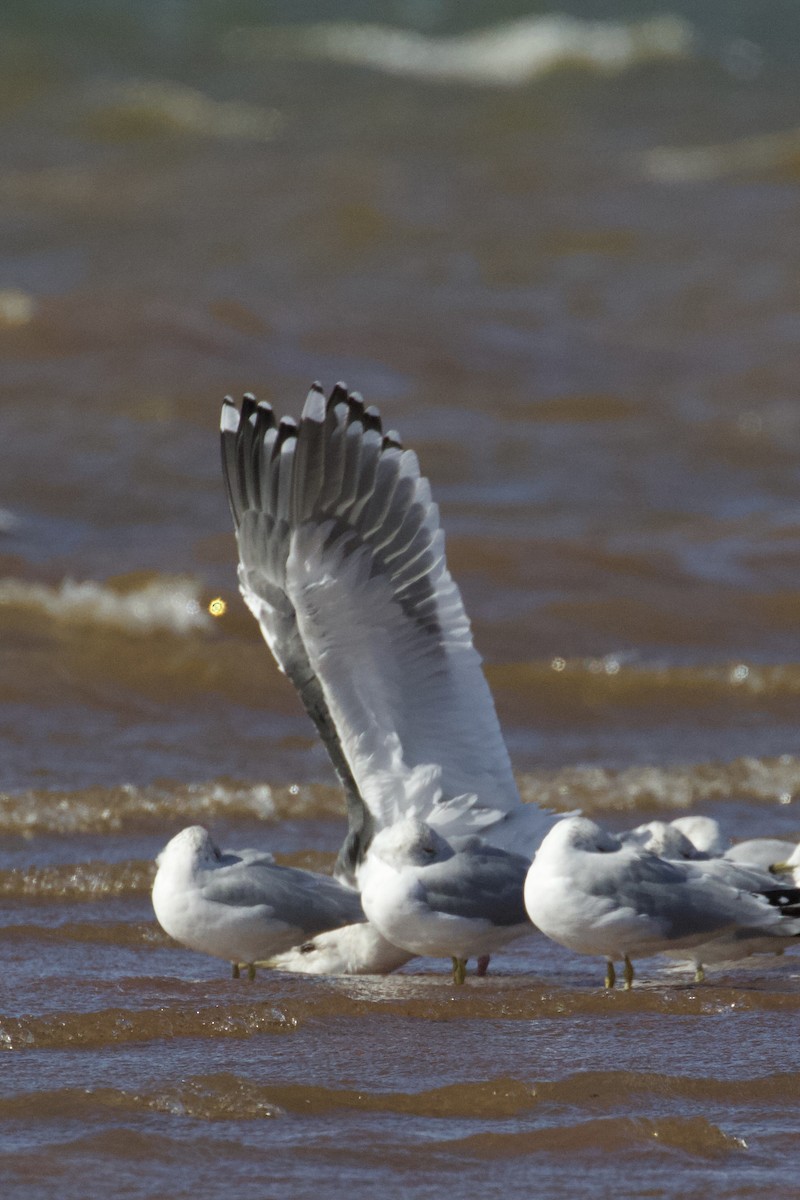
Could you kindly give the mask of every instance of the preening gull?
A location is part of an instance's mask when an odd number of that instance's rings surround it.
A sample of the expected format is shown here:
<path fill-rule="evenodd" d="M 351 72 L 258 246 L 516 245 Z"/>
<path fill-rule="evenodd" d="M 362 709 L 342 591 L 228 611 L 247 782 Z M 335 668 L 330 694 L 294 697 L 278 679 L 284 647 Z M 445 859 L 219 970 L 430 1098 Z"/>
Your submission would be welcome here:
<path fill-rule="evenodd" d="M 800 890 L 779 886 L 774 878 L 719 859 L 703 861 L 668 861 L 632 843 L 625 843 L 585 817 L 567 817 L 546 835 L 528 872 L 524 892 L 527 911 L 534 924 L 550 938 L 580 953 L 602 956 L 607 960 L 606 987 L 615 986 L 614 961 L 623 961 L 626 988 L 631 986 L 634 975 L 632 957 L 679 951 L 708 954 L 716 944 L 734 958 L 737 942 L 773 943 L 776 948 L 800 934 Z"/>
<path fill-rule="evenodd" d="M 722 857 L 728 860 L 767 871 L 777 860 L 785 860 L 795 848 L 795 843 L 783 839 L 771 838 L 754 838 L 732 845 L 715 819 L 699 814 L 676 818 L 668 824 L 655 821 L 629 832 L 634 837 L 650 829 L 653 835 L 651 842 L 645 839 L 642 844 L 664 857 L 688 857 L 696 859 Z M 688 852 L 684 845 L 679 853 L 669 853 L 670 849 L 677 850 L 681 844 L 675 840 L 674 833 L 664 833 L 665 830 L 676 831 L 685 837 L 693 848 L 695 853 Z"/>
<path fill-rule="evenodd" d="M 691 814 L 673 819 L 670 823 L 672 827 L 678 830 L 691 841 L 697 850 L 705 853 L 712 857 L 720 856 L 724 853 L 729 843 L 729 839 L 725 837 L 719 824 L 715 819 L 701 814 Z"/>
<path fill-rule="evenodd" d="M 796 848 L 795 842 L 774 838 L 755 838 L 746 840 L 724 849 L 725 839 L 717 822 L 711 818 L 700 816 L 681 817 L 669 823 L 655 820 L 618 834 L 622 842 L 632 841 L 664 858 L 675 859 L 707 860 L 720 857 L 725 860 L 763 871 L 769 871 L 774 864 L 786 861 Z M 696 843 L 709 848 L 701 850 Z"/>
<path fill-rule="evenodd" d="M 477 836 L 496 851 L 529 858 L 554 818 L 534 804 L 522 804 L 460 594 L 447 569 L 438 512 L 414 452 L 402 449 L 396 433 L 384 433 L 376 410 L 338 384 L 327 399 L 316 384 L 310 389 L 299 423 L 287 417 L 276 423 L 271 407 L 246 395 L 240 409 L 226 399 L 221 424 L 223 465 L 238 543 L 240 589 L 282 671 L 292 680 L 326 747 L 347 796 L 348 831 L 335 868 L 336 877 L 360 884 L 373 837 L 411 816 L 445 840 Z M 349 937 L 339 961 L 353 969 L 359 942 L 367 958 L 357 969 L 368 969 L 371 937 Z M 325 959 L 335 963 L 335 933 L 326 936 Z M 465 944 L 460 941 L 439 953 L 462 959 Z M 508 926 L 496 925 L 496 946 L 508 941 Z M 477 916 L 475 901 L 461 898 L 470 921 Z"/>
<path fill-rule="evenodd" d="M 174 836 L 157 858 L 158 868 L 152 891 L 152 901 L 159 924 L 172 938 L 188 947 L 232 962 L 234 976 L 238 976 L 240 965 L 246 965 L 252 979 L 256 965 L 322 931 L 364 919 L 358 893 L 332 878 L 312 872 L 277 865 L 271 855 L 254 850 L 221 851 L 203 826 L 190 826 Z"/>
<path fill-rule="evenodd" d="M 776 862 L 770 865 L 768 869 L 772 874 L 777 875 L 785 874 L 792 877 L 796 885 L 800 887 L 800 843 L 794 844 L 790 843 L 791 851 L 783 861 Z"/>
<path fill-rule="evenodd" d="M 363 921 L 321 933 L 306 941 L 272 957 L 265 965 L 281 970 L 311 974 L 387 974 L 402 966 L 414 957 L 412 953 L 387 941 L 370 921 Z"/>
<path fill-rule="evenodd" d="M 620 841 L 626 844 L 631 843 L 665 858 L 671 859 L 706 860 L 710 857 L 708 853 L 697 849 L 694 843 L 673 824 L 655 820 L 618 834 Z"/>

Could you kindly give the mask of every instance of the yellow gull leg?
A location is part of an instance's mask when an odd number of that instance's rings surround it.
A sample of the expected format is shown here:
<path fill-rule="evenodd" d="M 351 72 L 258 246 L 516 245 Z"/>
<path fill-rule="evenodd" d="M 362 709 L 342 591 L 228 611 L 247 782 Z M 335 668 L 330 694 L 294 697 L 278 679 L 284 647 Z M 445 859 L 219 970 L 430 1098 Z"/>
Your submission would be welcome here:
<path fill-rule="evenodd" d="M 604 984 L 607 989 L 613 989 L 616 981 L 616 974 L 613 961 L 608 958 L 607 963 L 606 972 Z"/>
<path fill-rule="evenodd" d="M 627 954 L 624 957 L 624 987 L 626 991 L 631 989 L 634 977 L 634 968 Z"/>
<path fill-rule="evenodd" d="M 466 958 L 459 958 L 452 955 L 453 982 L 458 985 L 463 985 L 465 981 L 467 960 Z"/>

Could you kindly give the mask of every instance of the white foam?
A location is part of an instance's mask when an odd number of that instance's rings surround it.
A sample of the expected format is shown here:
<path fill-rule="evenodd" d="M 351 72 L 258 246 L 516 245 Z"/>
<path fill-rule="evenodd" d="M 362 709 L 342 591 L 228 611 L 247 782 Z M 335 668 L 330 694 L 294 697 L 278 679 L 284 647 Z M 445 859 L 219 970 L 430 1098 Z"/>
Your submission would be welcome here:
<path fill-rule="evenodd" d="M 656 147 L 643 155 L 643 165 L 646 176 L 654 181 L 667 183 L 711 180 L 733 175 L 750 176 L 793 167 L 800 152 L 800 127 L 787 130 L 748 137 L 724 143 L 692 147 Z"/>
<path fill-rule="evenodd" d="M 317 24 L 292 28 L 240 29 L 227 43 L 233 54 L 250 57 L 278 55 L 325 59 L 438 82 L 457 82 L 481 85 L 519 86 L 559 67 L 572 66 L 612 74 L 649 60 L 687 58 L 692 54 L 693 35 L 691 26 L 681 18 L 668 14 L 637 22 L 587 21 L 556 14 L 548 16 L 531 17 L 454 37 L 433 38 L 417 33 L 378 25 L 343 22 Z"/>
<path fill-rule="evenodd" d="M 39 610 L 52 619 L 73 623 L 102 625 L 123 630 L 129 633 L 149 633 L 155 630 L 167 630 L 180 635 L 211 628 L 212 620 L 201 602 L 200 586 L 196 581 L 183 577 L 161 577 L 129 591 L 121 592 L 94 581 L 76 582 L 68 578 L 55 588 L 39 583 L 10 579 L 0 580 L 0 606 Z"/>
<path fill-rule="evenodd" d="M 184 134 L 262 142 L 272 140 L 283 126 L 283 119 L 279 111 L 239 101 L 218 101 L 197 90 L 169 80 L 153 81 L 133 80 L 121 83 L 99 85 L 92 98 L 94 102 L 93 119 L 107 135 L 126 137 L 137 131 L 141 134 Z"/>

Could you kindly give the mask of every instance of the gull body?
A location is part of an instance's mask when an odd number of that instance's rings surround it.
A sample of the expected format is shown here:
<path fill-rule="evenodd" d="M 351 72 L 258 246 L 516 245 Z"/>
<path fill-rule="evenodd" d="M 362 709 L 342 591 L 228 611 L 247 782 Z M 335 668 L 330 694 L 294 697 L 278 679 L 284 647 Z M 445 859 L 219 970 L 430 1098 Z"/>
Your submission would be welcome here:
<path fill-rule="evenodd" d="M 776 860 L 795 849 L 794 843 L 773 839 L 752 839 L 732 847 L 720 856 L 701 851 L 680 831 L 675 822 L 652 821 L 620 835 L 621 842 L 632 842 L 670 861 L 688 860 L 705 864 L 702 869 L 703 874 L 723 884 L 755 894 L 769 893 L 780 886 L 769 874 Z M 775 930 L 764 936 L 751 930 L 737 928 L 696 946 L 690 951 L 667 951 L 672 956 L 694 964 L 696 981 L 702 981 L 707 966 L 733 963 L 754 955 L 779 954 L 796 943 L 793 935 L 782 937 Z M 680 818 L 687 828 L 697 833 L 696 821 L 701 821 L 699 841 L 718 847 L 722 844 L 722 836 L 715 822 L 708 818 Z"/>
<path fill-rule="evenodd" d="M 173 938 L 188 948 L 230 961 L 234 966 L 259 963 L 319 932 L 363 918 L 358 893 L 327 876 L 277 865 L 269 854 L 253 850 L 221 851 L 205 828 L 192 825 L 175 836 L 158 856 L 158 868 L 152 891 L 153 908 L 160 925 Z"/>
<path fill-rule="evenodd" d="M 474 956 L 479 958 L 492 953 L 516 938 L 532 932 L 524 906 L 522 891 L 528 867 L 528 859 L 494 848 L 475 836 L 450 843 L 424 822 L 410 816 L 377 834 L 359 874 L 362 903 L 370 922 L 391 942 L 417 955 L 449 957 L 459 964 Z M 457 982 L 464 971 L 454 965 Z"/>
<path fill-rule="evenodd" d="M 739 923 L 684 953 L 670 951 L 670 956 L 686 959 L 694 964 L 697 981 L 703 980 L 705 966 L 732 964 L 755 955 L 778 955 L 799 944 L 800 923 L 792 919 L 800 914 L 798 907 L 800 894 L 786 882 L 776 878 L 767 867 L 747 861 L 739 861 L 726 855 L 696 863 L 700 875 L 725 888 L 734 889 L 738 894 L 767 898 L 771 909 L 778 919 Z"/>

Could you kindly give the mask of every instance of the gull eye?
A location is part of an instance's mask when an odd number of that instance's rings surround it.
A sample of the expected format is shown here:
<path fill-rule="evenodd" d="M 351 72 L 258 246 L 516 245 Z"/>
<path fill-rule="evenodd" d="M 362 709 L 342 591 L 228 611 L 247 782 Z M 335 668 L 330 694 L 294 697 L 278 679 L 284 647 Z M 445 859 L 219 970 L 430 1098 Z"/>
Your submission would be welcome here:
<path fill-rule="evenodd" d="M 315 951 L 316 947 L 314 942 L 309 942 L 302 944 L 299 948 L 301 954 L 309 954 Z"/>

